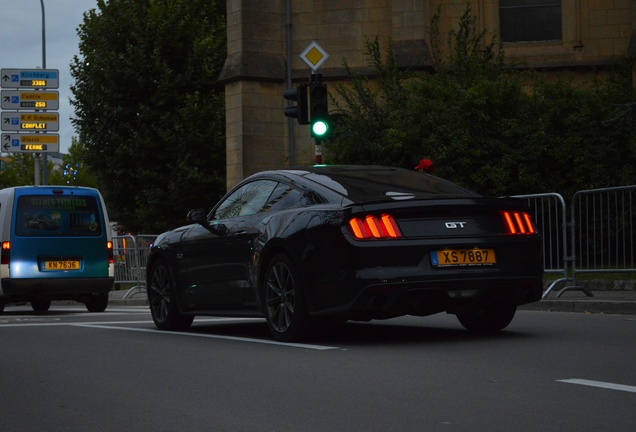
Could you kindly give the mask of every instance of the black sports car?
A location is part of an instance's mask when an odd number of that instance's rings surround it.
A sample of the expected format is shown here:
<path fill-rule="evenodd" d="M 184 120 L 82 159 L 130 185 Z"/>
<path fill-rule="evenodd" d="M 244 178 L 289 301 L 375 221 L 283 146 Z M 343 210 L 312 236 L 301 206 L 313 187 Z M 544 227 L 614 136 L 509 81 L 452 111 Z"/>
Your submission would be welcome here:
<path fill-rule="evenodd" d="M 404 315 L 424 316 L 441 312 L 454 313 L 465 328 L 476 331 L 497 331 L 506 327 L 513 318 L 518 305 L 541 299 L 543 271 L 541 239 L 523 202 L 512 198 L 486 198 L 432 175 L 399 168 L 375 166 L 316 166 L 256 173 L 238 184 L 208 213 L 195 209 L 188 214 L 189 225 L 159 235 L 151 250 L 147 268 L 148 298 L 153 320 L 160 330 L 188 329 L 196 315 L 263 316 L 274 338 L 283 341 L 301 340 L 310 332 L 334 322 L 391 318 Z"/>

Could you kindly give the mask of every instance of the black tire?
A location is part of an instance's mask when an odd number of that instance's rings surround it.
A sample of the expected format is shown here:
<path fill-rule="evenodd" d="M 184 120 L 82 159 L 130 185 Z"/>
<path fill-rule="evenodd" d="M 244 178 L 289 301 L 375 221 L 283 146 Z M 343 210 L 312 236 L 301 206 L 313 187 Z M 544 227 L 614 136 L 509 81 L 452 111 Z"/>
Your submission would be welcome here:
<path fill-rule="evenodd" d="M 47 299 L 32 299 L 31 301 L 31 305 L 32 309 L 36 312 L 44 312 L 48 311 L 51 305 L 51 300 Z"/>
<path fill-rule="evenodd" d="M 89 312 L 104 312 L 108 305 L 108 294 L 101 293 L 99 294 L 95 294 L 91 296 L 86 300 L 85 305 Z"/>
<path fill-rule="evenodd" d="M 516 305 L 503 303 L 494 303 L 465 314 L 458 314 L 457 317 L 462 326 L 468 330 L 474 332 L 487 333 L 500 331 L 508 326 L 511 322 L 516 312 Z"/>
<path fill-rule="evenodd" d="M 189 328 L 193 322 L 194 316 L 187 316 L 180 313 L 176 299 L 175 285 L 169 268 L 165 260 L 158 259 L 152 263 L 149 273 L 149 277 L 147 291 L 149 305 L 152 317 L 156 327 L 161 330 L 184 330 Z"/>
<path fill-rule="evenodd" d="M 276 340 L 286 342 L 298 341 L 306 337 L 310 330 L 310 321 L 304 297 L 304 288 L 300 276 L 291 259 L 286 254 L 278 254 L 269 262 L 263 284 L 266 320 L 271 334 Z"/>
<path fill-rule="evenodd" d="M 6 305 L 6 303 L 4 302 L 0 302 L 0 313 L 3 313 L 4 309 Z"/>

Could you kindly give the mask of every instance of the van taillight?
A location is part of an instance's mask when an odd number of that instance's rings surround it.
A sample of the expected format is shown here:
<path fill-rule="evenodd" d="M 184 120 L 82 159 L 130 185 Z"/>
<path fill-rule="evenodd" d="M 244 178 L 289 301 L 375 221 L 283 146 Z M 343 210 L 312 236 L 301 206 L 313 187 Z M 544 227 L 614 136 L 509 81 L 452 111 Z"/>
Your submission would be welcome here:
<path fill-rule="evenodd" d="M 108 256 L 108 263 L 110 264 L 114 264 L 113 248 L 113 244 L 112 241 L 107 241 L 106 248 L 107 246 Z"/>
<path fill-rule="evenodd" d="M 9 264 L 10 260 L 10 243 L 9 241 L 5 241 L 3 242 L 2 243 L 1 256 L 0 263 L 3 264 Z"/>
<path fill-rule="evenodd" d="M 378 239 L 401 238 L 402 236 L 401 232 L 395 220 L 391 215 L 384 214 L 379 217 L 374 215 L 368 215 L 363 218 L 356 217 L 349 220 L 349 225 L 350 231 L 355 239 Z"/>
<path fill-rule="evenodd" d="M 525 212 L 511 211 L 501 211 L 507 233 L 511 235 L 531 235 L 536 233 L 536 230 L 531 220 L 531 215 Z"/>

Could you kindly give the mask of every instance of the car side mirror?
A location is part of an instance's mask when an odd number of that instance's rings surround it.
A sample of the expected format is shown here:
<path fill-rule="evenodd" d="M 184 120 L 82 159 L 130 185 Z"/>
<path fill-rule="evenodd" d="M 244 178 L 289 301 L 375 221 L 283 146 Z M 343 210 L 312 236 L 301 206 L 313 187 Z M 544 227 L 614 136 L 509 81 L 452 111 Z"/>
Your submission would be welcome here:
<path fill-rule="evenodd" d="M 195 210 L 190 210 L 187 215 L 187 221 L 191 223 L 196 223 L 204 225 L 207 225 L 207 215 L 204 209 L 193 209 Z"/>

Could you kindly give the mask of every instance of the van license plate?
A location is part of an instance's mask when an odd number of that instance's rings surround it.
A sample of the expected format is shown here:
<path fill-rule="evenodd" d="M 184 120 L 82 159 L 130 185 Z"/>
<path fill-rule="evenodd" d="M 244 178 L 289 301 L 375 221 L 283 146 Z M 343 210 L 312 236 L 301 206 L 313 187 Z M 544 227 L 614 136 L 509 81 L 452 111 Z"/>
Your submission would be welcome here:
<path fill-rule="evenodd" d="M 431 254 L 431 260 L 434 267 L 472 266 L 486 266 L 496 264 L 496 259 L 494 249 L 475 249 L 453 249 L 434 251 Z"/>
<path fill-rule="evenodd" d="M 76 260 L 58 260 L 54 261 L 44 261 L 45 266 L 44 269 L 47 270 L 80 270 L 80 261 Z"/>

